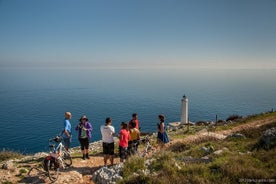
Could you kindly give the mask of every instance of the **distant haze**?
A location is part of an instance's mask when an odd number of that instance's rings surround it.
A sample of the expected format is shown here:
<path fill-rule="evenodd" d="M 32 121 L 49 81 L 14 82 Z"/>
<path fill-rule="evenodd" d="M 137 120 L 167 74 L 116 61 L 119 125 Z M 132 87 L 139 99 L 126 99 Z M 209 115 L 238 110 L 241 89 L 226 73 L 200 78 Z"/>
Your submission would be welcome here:
<path fill-rule="evenodd" d="M 95 0 L 91 1 L 53 0 L 11 0 L 1 0 L 0 5 L 0 67 L 65 67 L 136 68 L 150 67 L 173 68 L 246 68 L 252 69 L 261 68 L 276 68 L 276 0 L 196 0 L 174 0 L 170 1 L 164 0 L 137 0 L 131 1 L 127 0 L 109 1 Z"/>

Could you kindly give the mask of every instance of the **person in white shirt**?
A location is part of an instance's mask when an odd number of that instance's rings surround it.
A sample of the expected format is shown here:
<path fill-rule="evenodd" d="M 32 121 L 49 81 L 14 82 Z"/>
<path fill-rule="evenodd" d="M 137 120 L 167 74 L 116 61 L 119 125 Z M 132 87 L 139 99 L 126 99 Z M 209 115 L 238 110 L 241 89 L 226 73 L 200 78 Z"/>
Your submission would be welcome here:
<path fill-rule="evenodd" d="M 107 117 L 106 120 L 105 125 L 102 125 L 100 128 L 102 136 L 102 140 L 104 159 L 104 167 L 105 165 L 106 167 L 108 158 L 110 159 L 111 165 L 113 165 L 114 149 L 114 140 L 113 136 L 115 133 L 115 128 L 111 125 L 112 123 L 112 119 L 109 117 Z"/>

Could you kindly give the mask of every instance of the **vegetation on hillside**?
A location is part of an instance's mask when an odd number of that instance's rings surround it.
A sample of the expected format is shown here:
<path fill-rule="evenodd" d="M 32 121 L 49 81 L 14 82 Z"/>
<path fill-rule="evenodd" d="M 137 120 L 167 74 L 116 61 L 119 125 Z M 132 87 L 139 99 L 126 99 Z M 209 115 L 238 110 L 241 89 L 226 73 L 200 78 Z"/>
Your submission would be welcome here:
<path fill-rule="evenodd" d="M 120 184 L 130 183 L 152 183 L 156 184 L 179 183 L 231 183 L 247 183 L 252 182 L 256 183 L 271 182 L 276 182 L 276 147 L 269 149 L 255 149 L 259 142 L 260 138 L 265 130 L 276 127 L 276 112 L 248 116 L 243 118 L 237 115 L 228 116 L 235 121 L 225 125 L 212 128 L 208 127 L 211 125 L 201 126 L 190 126 L 189 129 L 186 127 L 175 131 L 169 132 L 170 139 L 175 141 L 162 151 L 154 152 L 145 158 L 135 157 L 130 158 L 124 165 L 122 172 L 123 179 L 117 182 Z M 269 119 L 275 121 L 262 126 L 248 127 L 242 128 L 237 132 L 245 136 L 245 138 L 233 137 L 221 140 L 218 140 L 208 136 L 199 139 L 193 142 L 180 141 L 192 135 L 196 135 L 200 132 L 214 132 L 225 130 L 229 130 L 241 125 L 256 121 L 264 121 Z M 7 151 L 0 151 L 0 162 L 3 163 L 8 160 L 18 158 L 25 156 L 17 152 Z M 81 155 L 78 151 L 71 156 L 78 159 Z M 24 163 L 24 167 L 35 161 L 32 159 Z M 19 177 L 25 176 L 25 170 L 21 169 Z M 151 141 L 152 146 L 156 146 L 155 136 Z M 143 149 L 143 143 L 139 147 Z M 96 155 L 100 153 L 92 153 Z M 41 163 L 41 160 L 36 161 Z"/>
<path fill-rule="evenodd" d="M 263 131 L 276 126 L 276 122 L 258 127 L 254 127 L 246 129 L 241 129 L 240 133 L 246 137 L 245 139 L 239 138 L 232 138 L 219 141 L 211 139 L 204 139 L 197 144 L 189 144 L 180 142 L 170 145 L 166 150 L 153 154 L 150 159 L 151 161 L 145 172 L 145 160 L 141 158 L 131 158 L 125 165 L 123 171 L 124 180 L 119 181 L 120 184 L 129 183 L 152 183 L 156 184 L 175 183 L 245 183 L 252 182 L 256 183 L 271 182 L 276 182 L 276 149 L 275 147 L 269 150 L 262 149 L 258 150 L 254 149 L 254 147 L 258 142 Z M 238 116 L 238 123 L 226 126 L 222 129 L 229 129 L 237 125 L 269 117 L 276 117 L 276 113 L 269 113 L 265 114 L 250 116 L 242 119 Z M 194 132 L 202 130 L 202 127 L 190 128 L 189 132 L 184 129 L 177 132 L 173 132 L 170 136 L 178 139 L 186 137 L 190 132 Z M 211 148 L 209 153 L 201 149 L 202 148 Z"/>

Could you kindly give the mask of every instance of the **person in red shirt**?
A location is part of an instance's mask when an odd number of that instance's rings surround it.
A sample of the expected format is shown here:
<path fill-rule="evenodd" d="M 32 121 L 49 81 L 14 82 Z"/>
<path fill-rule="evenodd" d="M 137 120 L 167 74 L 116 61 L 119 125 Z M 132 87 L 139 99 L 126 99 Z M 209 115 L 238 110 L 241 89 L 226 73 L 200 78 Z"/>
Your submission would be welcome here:
<path fill-rule="evenodd" d="M 138 118 L 138 114 L 137 113 L 133 113 L 132 116 L 132 118 L 129 122 L 128 126 L 131 127 L 131 122 L 135 122 L 136 126 L 135 128 L 139 130 L 140 130 L 139 122 Z"/>
<path fill-rule="evenodd" d="M 130 139 L 130 134 L 127 127 L 127 123 L 123 122 L 121 124 L 121 129 L 118 135 L 119 141 L 119 150 L 120 162 L 124 162 L 127 158 L 128 154 L 128 142 Z"/>

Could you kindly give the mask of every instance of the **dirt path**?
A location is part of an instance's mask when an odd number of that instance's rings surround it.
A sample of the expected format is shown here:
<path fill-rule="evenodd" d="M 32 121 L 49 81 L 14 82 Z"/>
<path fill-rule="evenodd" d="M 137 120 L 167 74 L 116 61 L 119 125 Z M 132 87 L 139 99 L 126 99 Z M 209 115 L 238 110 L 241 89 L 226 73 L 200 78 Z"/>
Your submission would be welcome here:
<path fill-rule="evenodd" d="M 76 171 L 82 175 L 82 183 L 89 184 L 94 184 L 94 182 L 92 180 L 92 175 L 93 173 L 104 165 L 103 158 L 103 156 L 102 155 L 98 155 L 96 156 L 90 156 L 90 159 L 88 160 L 83 160 L 80 158 L 73 159 L 73 166 L 68 170 L 71 171 Z M 63 176 L 63 174 L 61 174 L 59 181 L 60 183 L 63 179 L 61 178 L 68 177 L 68 173 L 66 171 Z M 115 156 L 114 163 L 115 164 L 119 163 L 119 158 Z M 109 165 L 109 160 L 108 163 Z"/>
<path fill-rule="evenodd" d="M 171 141 L 171 144 L 179 142 L 191 143 L 195 143 L 201 141 L 199 140 L 206 139 L 208 136 L 208 139 L 221 140 L 225 139 L 227 136 L 235 132 L 240 132 L 238 131 L 250 129 L 257 128 L 264 125 L 274 123 L 272 122 L 276 122 L 276 117 L 274 116 L 272 117 L 270 117 L 259 120 L 254 120 L 254 121 L 243 124 L 238 125 L 232 128 L 232 129 L 216 131 L 212 132 L 208 132 L 207 129 L 200 131 L 195 135 L 191 135 L 185 138 L 181 139 L 175 139 Z"/>

